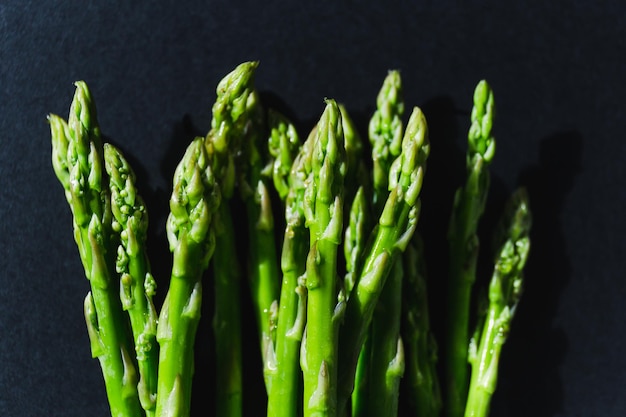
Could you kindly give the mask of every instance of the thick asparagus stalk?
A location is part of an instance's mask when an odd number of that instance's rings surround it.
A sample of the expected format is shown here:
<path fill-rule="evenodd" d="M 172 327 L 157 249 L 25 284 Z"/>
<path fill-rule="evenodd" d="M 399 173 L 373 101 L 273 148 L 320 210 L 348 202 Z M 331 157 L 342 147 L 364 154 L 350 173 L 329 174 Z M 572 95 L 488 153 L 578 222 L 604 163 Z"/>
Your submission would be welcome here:
<path fill-rule="evenodd" d="M 523 270 L 528 256 L 530 245 L 529 234 L 531 223 L 531 217 L 527 195 L 524 189 L 518 189 L 511 198 L 505 212 L 499 232 L 499 250 L 496 255 L 494 271 L 488 290 L 489 305 L 482 329 L 477 332 L 479 336 L 474 342 L 470 351 L 471 377 L 465 413 L 465 417 L 488 417 L 491 398 L 496 388 L 499 360 L 502 348 L 507 338 L 512 320 L 521 295 L 523 282 Z"/>
<path fill-rule="evenodd" d="M 104 157 L 105 167 L 110 179 L 109 184 L 111 196 L 111 209 L 114 217 L 113 230 L 121 236 L 121 242 L 117 251 L 116 269 L 120 276 L 120 294 L 124 310 L 128 311 L 134 342 L 140 380 L 138 385 L 139 397 L 147 416 L 154 416 L 156 401 L 158 361 L 158 348 L 156 340 L 157 314 L 152 299 L 156 289 L 156 282 L 151 274 L 146 249 L 146 236 L 148 224 L 148 215 L 143 200 L 137 192 L 135 185 L 135 176 L 129 164 L 117 148 L 109 144 L 104 144 Z"/>
<path fill-rule="evenodd" d="M 415 415 L 422 417 L 439 417 L 442 406 L 440 389 L 436 367 L 437 355 L 434 337 L 430 330 L 429 312 L 426 279 L 426 272 L 422 241 L 416 233 L 407 248 L 403 257 L 405 276 L 403 288 L 403 311 L 402 338 L 405 344 L 406 372 L 405 381 L 407 401 Z"/>
<path fill-rule="evenodd" d="M 327 100 L 325 109 L 318 123 L 311 156 L 311 173 L 308 179 L 304 203 L 306 222 L 310 232 L 310 248 L 306 266 L 306 285 L 308 290 L 306 335 L 303 344 L 301 358 L 304 386 L 304 416 L 326 416 L 333 417 L 337 415 L 336 393 L 337 371 L 338 332 L 341 307 L 338 302 L 337 252 L 342 237 L 343 211 L 343 182 L 345 174 L 345 154 L 341 115 L 337 104 L 332 100 Z"/>
<path fill-rule="evenodd" d="M 340 335 L 339 388 L 339 412 L 342 416 L 353 389 L 354 374 L 359 353 L 372 317 L 373 311 L 381 291 L 397 257 L 403 251 L 414 233 L 417 222 L 420 204 L 419 199 L 429 147 L 426 122 L 423 114 L 419 108 L 414 108 L 406 129 L 402 143 L 402 152 L 392 165 L 389 177 L 390 193 L 371 240 L 371 245 L 367 253 L 362 270 L 347 302 L 346 312 Z"/>
<path fill-rule="evenodd" d="M 86 275 L 92 287 L 85 300 L 85 316 L 91 343 L 92 356 L 98 358 L 101 366 L 112 417 L 143 416 L 136 385 L 137 379 L 128 326 L 123 313 L 114 271 L 118 238 L 112 229 L 111 220 L 110 198 L 107 183 L 108 178 L 103 173 L 103 150 L 95 107 L 89 89 L 84 82 L 78 81 L 67 124 L 61 117 L 49 115 L 52 136 L 53 164 L 56 174 L 64 188 L 67 200 L 73 213 L 74 235 Z"/>
<path fill-rule="evenodd" d="M 448 313 L 446 329 L 446 361 L 445 370 L 447 392 L 446 411 L 448 417 L 460 417 L 463 413 L 467 395 L 469 369 L 467 360 L 469 341 L 469 321 L 471 294 L 476 272 L 476 265 L 479 248 L 479 242 L 476 231 L 485 206 L 490 181 L 488 167 L 495 153 L 495 140 L 491 132 L 494 114 L 494 102 L 492 90 L 484 80 L 477 85 L 474 94 L 474 104 L 471 116 L 471 125 L 468 136 L 467 169 L 467 177 L 465 185 L 456 192 L 453 210 L 448 233 L 450 261 L 449 266 Z"/>
<path fill-rule="evenodd" d="M 299 415 L 302 408 L 302 375 L 299 363 L 301 346 L 306 320 L 306 302 L 307 292 L 305 284 L 306 259 L 309 248 L 308 230 L 305 226 L 304 206 L 305 182 L 310 173 L 310 163 L 313 140 L 309 139 L 302 145 L 293 165 L 289 179 L 285 213 L 286 223 L 281 260 L 281 268 L 283 274 L 278 315 L 274 360 L 269 360 L 272 383 L 269 392 L 267 417 L 291 417 Z"/>
<path fill-rule="evenodd" d="M 167 234 L 173 256 L 173 265 L 169 289 L 159 318 L 157 337 L 160 348 L 156 415 L 161 416 L 171 416 L 184 417 L 189 416 L 194 354 L 193 350 L 196 330 L 199 321 L 202 296 L 202 274 L 207 267 L 215 246 L 215 239 L 212 225 L 212 218 L 220 203 L 220 195 L 204 145 L 203 138 L 196 138 L 189 146 L 174 175 L 174 187 L 170 203 L 170 214 L 167 221 Z"/>

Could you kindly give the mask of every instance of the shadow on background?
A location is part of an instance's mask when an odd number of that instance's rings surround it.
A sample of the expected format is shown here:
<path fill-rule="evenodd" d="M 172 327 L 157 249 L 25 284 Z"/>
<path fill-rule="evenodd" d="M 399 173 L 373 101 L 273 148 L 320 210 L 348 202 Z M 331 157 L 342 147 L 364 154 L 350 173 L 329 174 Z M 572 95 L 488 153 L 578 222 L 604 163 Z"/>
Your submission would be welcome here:
<path fill-rule="evenodd" d="M 583 140 L 579 133 L 565 130 L 542 139 L 538 164 L 525 170 L 520 177 L 519 183 L 528 189 L 533 219 L 531 234 L 531 251 L 525 273 L 525 291 L 515 317 L 510 338 L 503 350 L 500 381 L 494 402 L 494 415 L 552 417 L 559 414 L 563 407 L 563 382 L 560 375 L 560 368 L 569 344 L 565 331 L 554 323 L 558 311 L 559 299 L 570 278 L 571 268 L 560 219 L 564 203 L 577 175 L 581 172 L 581 164 Z"/>

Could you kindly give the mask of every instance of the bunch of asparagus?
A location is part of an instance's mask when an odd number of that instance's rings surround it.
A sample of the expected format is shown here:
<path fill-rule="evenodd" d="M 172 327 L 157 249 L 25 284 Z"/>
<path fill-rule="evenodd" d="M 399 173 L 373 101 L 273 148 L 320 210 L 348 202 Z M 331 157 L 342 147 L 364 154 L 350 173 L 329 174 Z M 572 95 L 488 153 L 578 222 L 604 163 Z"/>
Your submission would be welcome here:
<path fill-rule="evenodd" d="M 473 298 L 478 250 L 477 226 L 484 210 L 489 182 L 488 166 L 494 155 L 495 141 L 491 133 L 494 105 L 492 89 L 482 80 L 476 88 L 468 143 L 466 183 L 457 191 L 449 230 L 450 254 L 449 314 L 440 389 L 435 339 L 430 329 L 424 244 L 416 231 L 420 209 L 420 195 L 430 148 L 426 120 L 421 110 L 414 106 L 405 127 L 400 73 L 390 70 L 377 97 L 377 109 L 370 121 L 367 141 L 363 141 L 344 106 L 329 98 L 320 119 L 303 142 L 293 123 L 277 111 L 263 108 L 253 82 L 257 62 L 244 62 L 219 82 L 210 132 L 191 141 L 174 174 L 167 233 L 173 259 L 168 291 L 159 312 L 152 301 L 157 288 L 146 253 L 148 212 L 137 189 L 134 172 L 118 148 L 102 142 L 95 106 L 86 83 L 78 81 L 68 120 L 50 114 L 53 165 L 73 214 L 74 236 L 90 287 L 83 307 L 93 356 L 100 361 L 112 416 L 188 416 L 190 411 L 195 339 L 203 301 L 203 284 L 213 288 L 216 390 L 215 416 L 242 416 L 244 374 L 242 332 L 251 330 L 243 325 L 242 288 L 251 294 L 259 348 L 257 372 L 263 372 L 268 416 L 397 416 L 401 384 L 411 409 L 403 414 L 422 416 L 486 416 L 496 383 L 499 356 L 521 293 L 523 268 L 529 251 L 530 214 L 525 190 L 515 191 L 498 230 L 493 276 L 488 291 L 488 307 L 473 320 Z M 468 326 L 479 323 L 472 337 Z M 243 236 L 235 226 L 246 224 Z"/>

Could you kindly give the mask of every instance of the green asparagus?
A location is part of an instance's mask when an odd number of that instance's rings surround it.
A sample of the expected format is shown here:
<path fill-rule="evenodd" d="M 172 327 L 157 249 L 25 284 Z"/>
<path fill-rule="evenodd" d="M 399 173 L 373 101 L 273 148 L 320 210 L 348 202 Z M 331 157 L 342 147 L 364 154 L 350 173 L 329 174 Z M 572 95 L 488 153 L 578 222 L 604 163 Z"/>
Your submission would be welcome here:
<path fill-rule="evenodd" d="M 341 114 L 335 101 L 327 99 L 326 107 L 318 123 L 311 153 L 311 171 L 304 197 L 304 210 L 306 221 L 310 234 L 310 247 L 306 265 L 306 286 L 308 291 L 307 306 L 307 321 L 301 361 L 304 386 L 304 417 L 323 416 L 333 417 L 337 415 L 336 392 L 337 375 L 338 333 L 341 307 L 338 303 L 338 290 L 337 261 L 338 247 L 342 237 L 343 211 L 343 191 L 345 171 L 345 153 Z"/>
<path fill-rule="evenodd" d="M 376 228 L 361 271 L 348 300 L 340 338 L 338 395 L 339 399 L 339 415 L 343 414 L 353 389 L 355 371 L 360 349 L 363 344 L 372 316 L 374 308 L 387 278 L 399 254 L 403 251 L 414 233 L 417 222 L 420 204 L 419 199 L 429 148 L 426 122 L 423 114 L 419 108 L 415 107 L 409 120 L 402 142 L 402 152 L 390 167 L 389 180 L 390 193 Z"/>
<path fill-rule="evenodd" d="M 158 361 L 158 349 L 156 339 L 157 315 L 152 299 L 156 291 L 156 282 L 150 273 L 149 262 L 146 251 L 146 238 L 148 222 L 148 214 L 143 201 L 136 189 L 134 172 L 119 150 L 110 144 L 104 144 L 104 157 L 105 167 L 110 179 L 109 184 L 111 199 L 111 208 L 114 218 L 112 225 L 113 230 L 120 235 L 121 241 L 117 251 L 116 269 L 120 277 L 120 292 L 123 308 L 129 313 L 139 371 L 139 398 L 147 416 L 154 416 L 156 401 Z"/>
<path fill-rule="evenodd" d="M 488 168 L 496 150 L 492 130 L 494 108 L 493 93 L 485 80 L 476 86 L 468 140 L 465 184 L 456 191 L 449 227 L 449 275 L 443 375 L 445 379 L 440 388 L 437 373 L 437 348 L 431 328 L 424 243 L 416 230 L 421 206 L 420 195 L 430 149 L 425 115 L 415 106 L 405 127 L 400 72 L 390 70 L 377 97 L 377 108 L 367 127 L 371 154 L 365 159 L 366 146 L 345 107 L 328 98 L 321 117 L 302 144 L 294 123 L 273 109 L 266 112 L 253 82 L 259 62 L 243 62 L 219 82 L 209 133 L 192 140 L 175 171 L 166 228 L 173 263 L 168 290 L 159 313 L 153 302 L 156 286 L 147 253 L 148 214 L 131 166 L 116 146 L 102 142 L 95 107 L 85 82 L 77 82 L 68 120 L 52 114 L 48 116 L 52 140 L 52 165 L 72 212 L 75 239 L 90 288 L 83 305 L 92 356 L 100 361 L 111 412 L 114 417 L 190 416 L 195 339 L 201 312 L 204 273 L 210 266 L 215 298 L 213 322 L 216 393 L 213 405 L 216 416 L 242 417 L 248 373 L 242 335 L 248 320 L 255 323 L 260 350 L 257 371 L 263 371 L 268 417 L 351 417 L 413 415 L 436 417 L 444 409 L 447 417 L 487 417 L 496 385 L 500 355 L 520 298 L 524 268 L 529 252 L 530 209 L 524 188 L 514 193 L 497 231 L 495 264 L 484 309 L 474 317 L 474 286 L 479 243 L 477 229 L 486 204 L 490 178 Z M 254 309 L 249 319 L 241 305 L 245 275 Z M 477 322 L 475 334 L 470 340 L 468 326 Z"/>
<path fill-rule="evenodd" d="M 511 323 L 522 292 L 523 276 L 523 269 L 527 260 L 530 246 L 529 234 L 531 219 L 526 191 L 522 187 L 514 193 L 506 209 L 499 229 L 498 244 L 499 249 L 496 255 L 494 270 L 488 293 L 489 305 L 482 329 L 478 329 L 476 338 L 473 342 L 470 351 L 471 377 L 464 417 L 484 417 L 488 415 L 491 397 L 496 387 L 500 353 L 509 333 Z"/>
<path fill-rule="evenodd" d="M 403 312 L 402 337 L 405 344 L 406 372 L 405 380 L 408 403 L 413 414 L 422 417 L 436 417 L 440 415 L 442 405 L 440 389 L 436 367 L 436 343 L 430 329 L 426 276 L 426 268 L 423 250 L 423 243 L 417 232 L 405 251 L 403 259 L 405 275 L 405 279 L 403 287 Z"/>
<path fill-rule="evenodd" d="M 306 304 L 307 292 L 305 282 L 306 259 L 309 247 L 308 231 L 305 225 L 304 205 L 305 183 L 310 174 L 310 162 L 313 141 L 312 137 L 300 147 L 300 151 L 293 162 L 289 178 L 289 192 L 286 198 L 285 207 L 286 224 L 281 259 L 282 281 L 279 305 L 274 357 L 270 364 L 271 379 L 277 381 L 269 388 L 267 417 L 288 417 L 297 416 L 302 408 L 302 376 L 299 363 L 300 351 L 306 320 Z"/>
<path fill-rule="evenodd" d="M 112 217 L 107 178 L 103 171 L 103 150 L 95 107 L 89 90 L 85 82 L 79 81 L 76 85 L 76 90 L 67 122 L 57 115 L 49 115 L 52 137 L 53 167 L 58 178 L 65 190 L 66 198 L 73 213 L 74 235 L 86 276 L 90 282 L 91 290 L 85 298 L 84 309 L 91 344 L 92 356 L 99 359 L 103 375 L 112 417 L 143 416 L 137 389 L 137 372 L 131 342 L 119 295 L 119 285 L 115 280 L 116 247 L 119 239 L 112 227 Z"/>
<path fill-rule="evenodd" d="M 204 144 L 203 138 L 196 138 L 188 147 L 174 174 L 174 187 L 170 202 L 170 213 L 167 220 L 167 234 L 173 258 L 173 264 L 169 288 L 159 317 L 157 337 L 160 347 L 156 415 L 162 415 L 184 417 L 189 416 L 194 354 L 193 350 L 196 330 L 199 322 L 202 297 L 202 274 L 207 268 L 215 247 L 215 240 L 212 219 L 220 204 L 220 194 Z"/>
<path fill-rule="evenodd" d="M 459 417 L 463 414 L 469 381 L 468 375 L 469 371 L 467 358 L 469 343 L 469 316 L 472 290 L 476 277 L 476 266 L 479 248 L 479 240 L 477 234 L 478 224 L 484 210 L 490 181 L 488 167 L 495 153 L 495 140 L 491 133 L 494 114 L 494 102 L 492 90 L 486 81 L 481 81 L 477 86 L 474 93 L 474 104 L 471 116 L 471 125 L 468 136 L 468 147 L 466 163 L 467 177 L 465 185 L 456 192 L 448 234 L 450 259 L 449 264 L 450 274 L 447 304 L 448 308 L 448 315 L 446 327 L 446 359 L 445 372 L 447 392 L 446 413 L 448 417 Z"/>

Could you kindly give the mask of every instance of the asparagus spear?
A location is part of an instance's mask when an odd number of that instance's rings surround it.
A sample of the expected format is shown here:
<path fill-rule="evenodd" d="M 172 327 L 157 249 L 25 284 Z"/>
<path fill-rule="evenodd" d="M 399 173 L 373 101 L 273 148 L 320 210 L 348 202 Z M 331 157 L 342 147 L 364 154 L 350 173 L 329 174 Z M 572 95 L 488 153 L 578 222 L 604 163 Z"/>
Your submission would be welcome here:
<path fill-rule="evenodd" d="M 526 192 L 523 188 L 516 191 L 509 202 L 502 220 L 498 239 L 500 248 L 496 255 L 494 271 L 489 287 L 489 305 L 483 327 L 479 330 L 470 350 L 471 377 L 464 417 L 484 417 L 488 416 L 491 397 L 496 388 L 499 358 L 521 295 L 523 280 L 523 269 L 527 260 L 530 246 L 529 233 L 531 222 L 531 216 Z"/>
<path fill-rule="evenodd" d="M 402 263 L 395 262 L 390 276 L 382 290 L 372 320 L 369 336 L 365 342 L 366 355 L 361 355 L 359 360 L 367 363 L 357 365 L 368 372 L 359 372 L 358 377 L 366 380 L 354 382 L 362 389 L 355 389 L 352 402 L 358 412 L 353 412 L 353 416 L 372 416 L 395 415 L 397 411 L 398 381 L 401 374 L 395 359 L 398 354 L 400 321 L 402 280 Z M 403 133 L 402 117 L 404 110 L 401 80 L 399 71 L 390 71 L 385 79 L 377 98 L 377 109 L 371 119 L 369 126 L 369 138 L 372 145 L 372 158 L 374 162 L 373 181 L 375 215 L 380 215 L 388 195 L 389 170 L 393 162 L 401 152 L 401 141 Z"/>
<path fill-rule="evenodd" d="M 374 193 L 373 197 L 376 215 L 380 213 L 387 198 L 388 192 L 389 172 L 393 161 L 397 158 L 401 151 L 403 132 L 402 116 L 404 112 L 404 103 L 402 97 L 402 85 L 399 71 L 389 71 L 378 94 L 377 101 L 377 108 L 369 123 L 369 139 L 372 146 L 373 174 Z"/>
<path fill-rule="evenodd" d="M 302 408 L 302 376 L 299 364 L 299 357 L 306 319 L 306 303 L 307 293 L 305 282 L 306 259 L 309 247 L 308 231 L 305 225 L 304 204 L 305 182 L 310 173 L 310 163 L 313 140 L 311 136 L 301 147 L 294 161 L 289 180 L 285 212 L 286 224 L 281 259 L 281 269 L 283 274 L 278 315 L 274 360 L 270 362 L 271 379 L 275 380 L 269 389 L 267 417 L 290 417 L 297 416 Z"/>
<path fill-rule="evenodd" d="M 112 225 L 114 231 L 122 237 L 117 253 L 116 271 L 121 275 L 120 294 L 124 310 L 128 311 L 133 335 L 140 379 L 138 384 L 139 398 L 147 416 L 153 416 L 156 404 L 158 358 L 158 348 L 156 339 L 157 314 L 152 299 L 156 289 L 156 283 L 150 272 L 146 249 L 146 235 L 148 223 L 148 215 L 143 200 L 137 192 L 135 185 L 135 175 L 130 166 L 119 150 L 110 144 L 104 144 L 104 157 L 105 167 L 110 179 L 109 184 L 111 199 L 111 207 L 114 218 Z"/>
<path fill-rule="evenodd" d="M 436 366 L 436 343 L 430 329 L 429 314 L 423 244 L 419 236 L 415 234 L 404 254 L 403 259 L 405 275 L 405 281 L 403 287 L 403 312 L 402 337 L 405 344 L 405 354 L 407 369 L 407 373 L 405 377 L 408 402 L 415 415 L 422 417 L 439 417 L 442 405 Z"/>
<path fill-rule="evenodd" d="M 76 84 L 76 89 L 67 123 L 57 115 L 49 115 L 52 138 L 53 166 L 56 174 L 64 188 L 66 197 L 73 214 L 74 235 L 86 276 L 90 282 L 91 290 L 85 299 L 84 307 L 93 358 L 99 358 L 112 417 L 143 416 L 136 387 L 137 379 L 134 360 L 130 353 L 132 349 L 128 330 L 119 297 L 118 287 L 114 279 L 116 237 L 111 225 L 110 199 L 106 177 L 102 171 L 103 164 L 102 145 L 95 106 L 88 87 L 82 80 Z"/>
<path fill-rule="evenodd" d="M 476 265 L 479 247 L 479 241 L 476 233 L 479 220 L 484 210 L 489 184 L 489 175 L 488 166 L 495 154 L 495 140 L 491 132 L 494 114 L 494 102 L 492 90 L 485 80 L 477 84 L 474 94 L 474 104 L 471 116 L 471 125 L 468 136 L 467 167 L 467 179 L 465 185 L 456 192 L 448 234 L 450 261 L 449 267 L 448 314 L 446 329 L 446 364 L 445 369 L 447 393 L 446 412 L 449 417 L 460 417 L 463 413 L 465 402 L 467 398 L 468 376 L 469 316 L 471 294 L 476 272 Z"/>
<path fill-rule="evenodd" d="M 264 164 L 258 142 L 264 133 L 263 116 L 258 96 L 253 83 L 257 62 L 248 62 L 238 66 L 218 84 L 218 96 L 213 108 L 212 128 L 207 137 L 207 145 L 211 147 L 216 166 L 225 168 L 218 173 L 228 188 L 225 193 L 226 198 L 232 197 L 234 185 L 238 185 L 240 194 L 245 204 L 248 221 L 249 259 L 249 278 L 261 342 L 264 364 L 268 343 L 272 342 L 272 327 L 271 306 L 278 301 L 280 282 L 273 230 L 273 217 L 267 185 L 261 175 Z M 217 279 L 217 284 L 228 283 L 228 287 L 219 285 L 216 289 L 216 325 L 222 329 L 217 340 L 218 350 L 235 354 L 231 349 L 240 342 L 232 339 L 239 338 L 241 324 L 237 314 L 220 314 L 234 311 L 238 306 L 236 277 L 226 269 L 224 272 L 230 279 Z M 229 378 L 230 384 L 218 383 L 218 396 L 227 395 L 233 407 L 229 415 L 235 413 L 234 408 L 240 408 L 242 404 L 236 405 L 232 393 L 219 393 L 225 386 L 234 389 L 236 373 L 226 367 L 229 362 L 218 359 L 218 378 Z M 237 262 L 236 249 L 233 244 L 225 245 L 218 241 L 218 247 L 230 248 L 220 256 L 225 269 Z M 234 228 L 224 221 L 222 237 L 235 236 Z M 230 216 L 225 206 L 219 218 Z M 216 268 L 216 275 L 222 274 L 221 269 Z M 269 388 L 269 380 L 265 383 Z"/>
<path fill-rule="evenodd" d="M 310 248 L 306 266 L 306 285 L 308 290 L 306 335 L 303 344 L 301 359 L 304 387 L 304 416 L 326 416 L 333 417 L 337 415 L 336 401 L 338 324 L 341 308 L 338 301 L 337 253 L 341 237 L 343 218 L 343 182 L 345 174 L 345 150 L 340 111 L 335 101 L 328 99 L 326 103 L 326 107 L 318 123 L 311 156 L 311 173 L 308 179 L 304 202 L 304 209 L 307 226 L 310 232 Z"/>
<path fill-rule="evenodd" d="M 269 136 L 268 145 L 269 152 L 273 159 L 271 166 L 271 175 L 275 189 L 276 189 L 281 200 L 285 200 L 290 192 L 290 173 L 300 146 L 300 140 L 295 126 L 289 121 L 287 117 L 275 110 L 269 108 L 268 113 Z"/>
<path fill-rule="evenodd" d="M 204 145 L 204 138 L 196 138 L 188 147 L 174 174 L 174 188 L 170 202 L 170 212 L 167 222 L 167 234 L 173 256 L 173 265 L 169 289 L 159 319 L 157 331 L 157 339 L 161 347 L 159 359 L 157 400 L 156 415 L 184 417 L 189 415 L 194 354 L 193 350 L 196 330 L 199 321 L 202 296 L 202 273 L 207 268 L 215 246 L 214 232 L 211 224 L 212 218 L 220 203 L 220 194 Z"/>
<path fill-rule="evenodd" d="M 405 249 L 415 230 L 420 205 L 419 198 L 429 147 L 426 122 L 423 113 L 416 106 L 411 115 L 402 142 L 402 152 L 392 165 L 389 176 L 389 184 L 391 191 L 372 237 L 370 246 L 357 282 L 348 299 L 345 316 L 340 335 L 339 383 L 339 414 L 343 414 L 353 388 L 354 375 L 357 361 L 379 295 L 398 255 Z"/>

